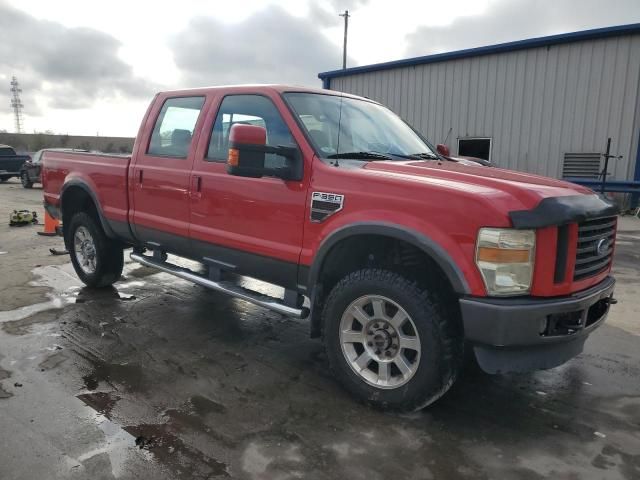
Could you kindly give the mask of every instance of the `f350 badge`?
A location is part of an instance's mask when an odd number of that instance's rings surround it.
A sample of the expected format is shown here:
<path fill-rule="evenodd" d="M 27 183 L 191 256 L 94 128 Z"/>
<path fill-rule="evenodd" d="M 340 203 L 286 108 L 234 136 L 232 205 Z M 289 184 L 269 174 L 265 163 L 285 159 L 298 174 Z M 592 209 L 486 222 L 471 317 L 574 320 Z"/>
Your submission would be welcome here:
<path fill-rule="evenodd" d="M 318 223 L 323 221 L 331 215 L 338 212 L 343 208 L 344 200 L 344 195 L 335 193 L 323 192 L 313 192 L 311 198 L 311 222 Z"/>

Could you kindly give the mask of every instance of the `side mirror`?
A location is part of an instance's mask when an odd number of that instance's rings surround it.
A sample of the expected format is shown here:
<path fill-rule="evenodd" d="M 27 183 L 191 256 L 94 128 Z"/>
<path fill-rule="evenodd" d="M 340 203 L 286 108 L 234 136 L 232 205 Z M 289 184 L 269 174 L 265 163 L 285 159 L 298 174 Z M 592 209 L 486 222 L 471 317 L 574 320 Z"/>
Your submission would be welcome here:
<path fill-rule="evenodd" d="M 233 175 L 257 178 L 264 176 L 264 167 L 266 139 L 266 129 L 260 126 L 240 124 L 232 125 L 229 135 L 229 148 L 227 164 L 227 172 Z"/>
<path fill-rule="evenodd" d="M 445 144 L 438 144 L 436 147 L 437 152 L 441 155 L 447 157 L 451 156 L 450 155 L 450 151 L 449 147 Z"/>
<path fill-rule="evenodd" d="M 229 149 L 227 163 L 227 173 L 233 175 L 252 178 L 260 178 L 264 176 L 272 176 L 286 180 L 302 180 L 302 163 L 299 150 L 295 147 L 278 146 L 274 147 L 266 145 L 266 129 L 260 126 L 243 124 L 232 125 L 229 135 Z M 271 168 L 265 167 L 265 154 L 275 154 L 287 158 L 286 166 L 278 168 Z"/>

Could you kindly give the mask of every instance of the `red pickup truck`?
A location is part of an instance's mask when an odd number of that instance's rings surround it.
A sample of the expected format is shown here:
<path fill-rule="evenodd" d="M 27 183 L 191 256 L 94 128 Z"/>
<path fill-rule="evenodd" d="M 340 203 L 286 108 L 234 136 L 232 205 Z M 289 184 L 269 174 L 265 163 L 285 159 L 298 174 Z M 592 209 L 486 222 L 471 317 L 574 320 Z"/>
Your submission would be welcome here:
<path fill-rule="evenodd" d="M 614 280 L 610 275 L 618 210 L 612 202 L 581 186 L 534 175 L 458 163 L 440 156 L 406 123 L 382 105 L 367 99 L 332 91 L 283 86 L 237 86 L 165 92 L 155 96 L 143 120 L 131 156 L 47 151 L 44 155 L 43 185 L 46 211 L 63 221 L 64 238 L 77 274 L 86 285 L 100 288 L 118 281 L 123 267 L 123 249 L 132 247 L 132 260 L 293 317 L 310 317 L 311 336 L 323 338 L 331 368 L 342 385 L 369 404 L 401 410 L 418 409 L 435 401 L 449 389 L 460 371 L 465 352 L 473 354 L 481 368 L 490 373 L 555 367 L 580 353 L 589 334 L 602 324 L 613 301 Z M 241 287 L 234 280 L 239 274 L 284 287 L 282 298 L 269 297 Z M 202 263 L 205 268 L 191 271 L 168 261 L 168 253 Z"/>

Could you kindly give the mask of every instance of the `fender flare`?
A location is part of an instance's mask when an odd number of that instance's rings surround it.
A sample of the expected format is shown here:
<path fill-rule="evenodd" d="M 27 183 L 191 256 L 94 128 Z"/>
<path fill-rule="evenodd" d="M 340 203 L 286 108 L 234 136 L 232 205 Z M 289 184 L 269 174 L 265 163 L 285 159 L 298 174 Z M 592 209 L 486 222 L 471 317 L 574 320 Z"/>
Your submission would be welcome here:
<path fill-rule="evenodd" d="M 117 238 L 115 233 L 106 219 L 99 201 L 96 195 L 87 183 L 81 180 L 75 179 L 65 183 L 62 188 L 60 194 L 60 209 L 61 215 L 64 215 L 64 199 L 65 193 L 69 188 L 74 187 L 80 188 L 89 195 L 95 205 L 100 223 L 107 237 L 114 239 Z M 64 232 L 64 225 L 63 230 Z"/>
<path fill-rule="evenodd" d="M 401 225 L 384 222 L 357 222 L 337 229 L 324 239 L 317 251 L 309 271 L 307 283 L 307 290 L 310 294 L 311 310 L 312 314 L 311 321 L 311 337 L 319 336 L 321 328 L 319 314 L 314 308 L 318 291 L 316 287 L 325 260 L 332 248 L 341 241 L 351 236 L 367 234 L 385 236 L 404 241 L 416 247 L 433 259 L 446 275 L 454 291 L 460 296 L 467 295 L 471 293 L 468 283 L 462 271 L 442 246 L 424 234 L 407 228 Z"/>
<path fill-rule="evenodd" d="M 432 258 L 444 272 L 456 293 L 463 295 L 471 293 L 467 282 L 462 271 L 447 252 L 437 243 L 426 235 L 396 224 L 384 222 L 359 222 L 340 227 L 323 240 L 314 258 L 308 277 L 308 290 L 313 291 L 321 272 L 322 267 L 327 255 L 337 243 L 351 236 L 367 234 L 385 236 L 404 241 L 415 246 Z"/>

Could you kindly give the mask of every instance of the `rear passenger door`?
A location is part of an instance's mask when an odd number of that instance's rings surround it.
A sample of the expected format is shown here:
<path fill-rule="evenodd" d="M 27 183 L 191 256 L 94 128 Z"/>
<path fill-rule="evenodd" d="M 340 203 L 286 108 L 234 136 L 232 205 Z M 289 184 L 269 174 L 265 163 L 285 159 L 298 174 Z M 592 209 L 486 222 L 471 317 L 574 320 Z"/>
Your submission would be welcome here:
<path fill-rule="evenodd" d="M 144 141 L 147 147 L 141 146 L 128 181 L 133 182 L 133 219 L 135 234 L 142 242 L 157 244 L 170 251 L 181 254 L 189 254 L 189 224 L 190 208 L 189 199 L 190 173 L 193 163 L 194 152 L 200 131 L 201 113 L 205 104 L 205 96 L 168 97 L 150 114 L 156 119 L 151 132 Z"/>

